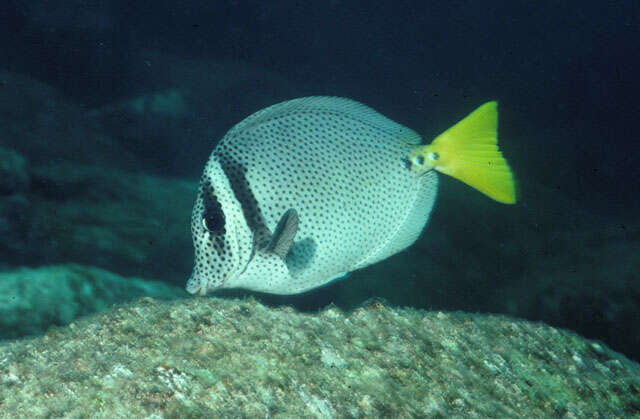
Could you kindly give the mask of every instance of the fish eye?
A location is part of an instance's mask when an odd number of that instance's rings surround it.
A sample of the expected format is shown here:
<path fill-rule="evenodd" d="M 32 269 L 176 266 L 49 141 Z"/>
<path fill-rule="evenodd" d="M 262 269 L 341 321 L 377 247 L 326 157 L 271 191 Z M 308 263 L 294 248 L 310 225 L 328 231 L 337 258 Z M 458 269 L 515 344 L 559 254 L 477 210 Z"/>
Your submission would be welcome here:
<path fill-rule="evenodd" d="M 424 157 L 422 156 L 415 156 L 412 160 L 413 163 L 419 166 L 422 166 L 424 163 Z"/>
<path fill-rule="evenodd" d="M 201 220 L 204 229 L 210 233 L 214 234 L 218 234 L 224 231 L 224 226 L 225 224 L 222 212 L 206 212 L 203 216 Z"/>
<path fill-rule="evenodd" d="M 201 221 L 205 230 L 213 234 L 224 234 L 225 230 L 225 216 L 220 203 L 218 200 L 210 180 L 208 180 L 203 183 L 201 196 L 203 205 L 203 209 Z"/>
<path fill-rule="evenodd" d="M 434 152 L 430 153 L 428 154 L 429 159 L 435 161 L 439 159 L 439 154 Z"/>

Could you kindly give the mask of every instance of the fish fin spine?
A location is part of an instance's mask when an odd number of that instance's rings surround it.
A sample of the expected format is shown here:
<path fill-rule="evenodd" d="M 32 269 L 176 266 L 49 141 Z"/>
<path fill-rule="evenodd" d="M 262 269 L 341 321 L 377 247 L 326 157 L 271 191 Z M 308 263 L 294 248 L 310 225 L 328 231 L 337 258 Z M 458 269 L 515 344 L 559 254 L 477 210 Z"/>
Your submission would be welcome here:
<path fill-rule="evenodd" d="M 284 259 L 291 248 L 298 230 L 299 220 L 297 212 L 293 209 L 288 209 L 283 215 L 277 225 L 268 245 L 265 250 L 275 254 Z"/>

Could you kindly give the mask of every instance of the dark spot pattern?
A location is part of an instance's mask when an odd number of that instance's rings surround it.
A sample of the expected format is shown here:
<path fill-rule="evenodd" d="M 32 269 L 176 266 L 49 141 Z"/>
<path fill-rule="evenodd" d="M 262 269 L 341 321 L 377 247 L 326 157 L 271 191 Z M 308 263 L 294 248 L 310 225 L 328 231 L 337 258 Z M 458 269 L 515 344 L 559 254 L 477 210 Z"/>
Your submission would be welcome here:
<path fill-rule="evenodd" d="M 436 195 L 437 181 L 435 173 L 429 172 L 421 177 L 406 169 L 406 159 L 412 144 L 421 143 L 418 135 L 367 107 L 351 100 L 328 97 L 313 97 L 293 100 L 267 108 L 252 115 L 231 129 L 214 150 L 211 158 L 222 166 L 248 225 L 258 235 L 273 231 L 283 214 L 289 209 L 295 209 L 299 217 L 299 228 L 293 246 L 285 259 L 291 278 L 285 289 L 280 288 L 272 292 L 285 293 L 301 292 L 324 284 L 351 271 L 383 259 L 405 248 L 415 241 L 426 223 Z M 269 282 L 279 267 L 265 262 L 261 287 L 252 288 L 269 289 Z"/>

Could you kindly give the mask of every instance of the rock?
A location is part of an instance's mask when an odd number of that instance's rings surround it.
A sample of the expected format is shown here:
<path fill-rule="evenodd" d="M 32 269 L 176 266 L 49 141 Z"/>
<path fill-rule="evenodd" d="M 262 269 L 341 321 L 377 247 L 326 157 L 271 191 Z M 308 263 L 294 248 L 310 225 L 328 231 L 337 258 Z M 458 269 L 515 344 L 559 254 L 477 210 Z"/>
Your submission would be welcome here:
<path fill-rule="evenodd" d="M 628 224 L 617 224 L 588 229 L 570 234 L 559 235 L 552 245 L 553 252 L 545 258 L 545 263 L 530 271 L 522 280 L 516 281 L 503 292 L 502 298 L 494 297 L 493 302 L 497 310 L 516 316 L 545 322 L 555 326 L 569 328 L 587 337 L 601 339 L 613 348 L 636 360 L 640 359 L 640 332 L 637 325 L 640 314 L 640 282 L 637 277 L 640 270 L 640 225 Z"/>
<path fill-rule="evenodd" d="M 4 415 L 33 417 L 54 416 L 168 417 L 257 416 L 310 417 L 519 417 L 630 417 L 640 415 L 640 366 L 603 345 L 548 326 L 504 317 L 388 308 L 378 302 L 346 314 L 332 307 L 312 315 L 300 314 L 287 307 L 270 309 L 252 300 L 244 301 L 202 297 L 164 303 L 146 297 L 134 303 L 73 323 L 68 327 L 52 330 L 42 337 L 0 345 L 0 397 Z"/>
<path fill-rule="evenodd" d="M 27 160 L 20 154 L 10 149 L 0 147 L 0 196 L 12 195 L 26 192 L 28 190 L 30 181 Z"/>
<path fill-rule="evenodd" d="M 140 51 L 132 60 L 128 83 L 133 89 L 128 97 L 90 110 L 87 115 L 100 126 L 109 138 L 113 138 L 123 147 L 135 154 L 143 169 L 149 172 L 172 176 L 200 176 L 202 168 L 217 141 L 230 129 L 243 118 L 265 107 L 296 96 L 299 91 L 292 83 L 276 73 L 256 67 L 241 61 L 190 60 L 179 56 L 151 50 Z"/>
<path fill-rule="evenodd" d="M 187 295 L 185 291 L 156 281 L 148 281 L 136 278 L 127 278 L 93 267 L 71 264 L 33 269 L 26 268 L 0 273 L 0 338 L 7 339 L 42 333 L 53 325 L 66 325 L 81 316 L 103 310 L 117 303 L 121 303 L 143 296 L 150 296 L 163 299 L 179 298 Z"/>
<path fill-rule="evenodd" d="M 58 263 L 69 261 L 101 267 L 125 275 L 131 275 L 178 282 L 182 287 L 192 268 L 193 252 L 190 234 L 190 214 L 197 187 L 194 182 L 128 173 L 118 170 L 71 164 L 56 164 L 33 169 L 32 201 L 35 221 L 33 233 L 38 239 L 32 250 L 38 263 Z"/>
<path fill-rule="evenodd" d="M 11 195 L 9 196 L 0 196 L 0 264 L 13 265 L 27 263 L 32 255 L 33 236 L 32 232 L 33 220 L 33 213 L 31 204 L 25 195 Z"/>
<path fill-rule="evenodd" d="M 27 161 L 23 156 L 11 149 L 0 147 L 0 254 L 2 254 L 0 265 L 7 263 L 18 264 L 26 260 L 30 242 L 30 226 L 32 222 L 32 213 L 28 195 L 30 187 L 30 175 Z"/>
<path fill-rule="evenodd" d="M 103 132 L 99 124 L 87 117 L 84 109 L 65 98 L 55 89 L 41 82 L 22 75 L 0 70 L 0 124 L 2 131 L 0 138 L 0 146 L 10 148 L 23 155 L 34 166 L 61 160 L 104 167 L 107 166 L 134 169 L 139 166 L 133 153 L 119 145 Z"/>

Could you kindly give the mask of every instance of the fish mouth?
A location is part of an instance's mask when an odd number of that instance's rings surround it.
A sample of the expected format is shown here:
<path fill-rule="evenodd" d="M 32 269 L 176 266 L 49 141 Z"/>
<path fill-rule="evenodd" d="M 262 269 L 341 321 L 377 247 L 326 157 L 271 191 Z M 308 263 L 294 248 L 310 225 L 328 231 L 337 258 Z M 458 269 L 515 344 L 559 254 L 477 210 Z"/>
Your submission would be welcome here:
<path fill-rule="evenodd" d="M 202 296 L 206 295 L 207 291 L 207 284 L 203 283 L 201 279 L 199 278 L 197 273 L 194 270 L 190 276 L 187 282 L 185 289 L 188 293 L 193 295 L 198 294 Z"/>
<path fill-rule="evenodd" d="M 221 268 L 207 275 L 200 274 L 198 265 L 196 262 L 186 284 L 185 289 L 189 294 L 194 295 L 198 294 L 204 296 L 210 291 L 215 291 L 222 288 L 231 288 L 237 277 L 242 275 L 247 268 L 253 256 L 254 249 L 252 248 L 250 255 L 245 256 L 241 256 L 241 247 L 238 241 L 239 234 L 236 233 L 238 227 L 231 223 L 225 237 L 226 246 L 228 246 L 227 252 L 228 258 Z M 217 257 L 219 261 L 219 256 L 210 255 L 210 257 Z"/>
<path fill-rule="evenodd" d="M 194 269 L 189 278 L 186 284 L 185 289 L 189 294 L 203 296 L 207 295 L 208 291 L 214 291 L 225 287 L 224 285 L 233 275 L 229 274 L 219 283 L 215 282 L 213 286 L 212 286 L 211 282 L 204 279 L 200 276 L 196 269 Z"/>

